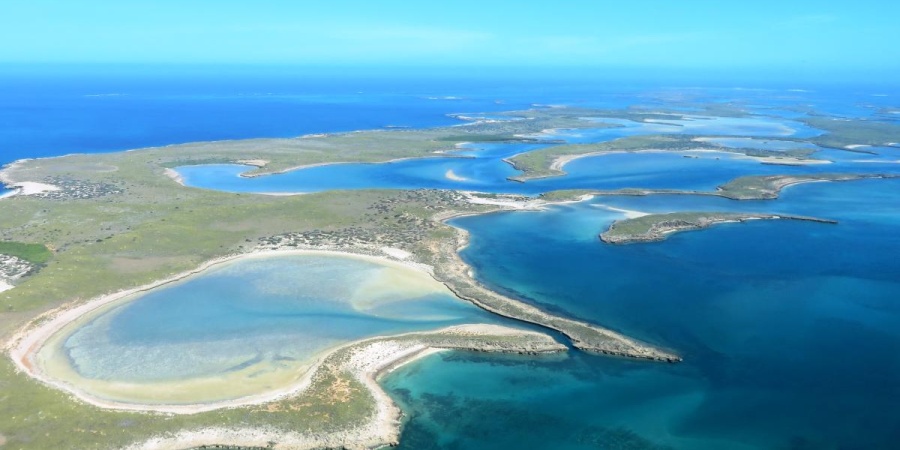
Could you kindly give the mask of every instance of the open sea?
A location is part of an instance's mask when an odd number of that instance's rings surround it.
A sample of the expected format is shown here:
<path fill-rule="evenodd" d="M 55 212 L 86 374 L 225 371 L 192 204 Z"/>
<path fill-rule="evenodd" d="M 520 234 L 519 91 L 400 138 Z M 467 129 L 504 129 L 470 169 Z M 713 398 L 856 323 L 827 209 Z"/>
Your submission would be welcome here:
<path fill-rule="evenodd" d="M 453 224 L 471 231 L 472 243 L 462 254 L 485 285 L 558 313 L 598 323 L 684 355 L 682 364 L 660 364 L 597 356 L 576 351 L 549 357 L 499 356 L 456 352 L 434 355 L 398 369 L 381 381 L 407 414 L 401 449 L 894 449 L 900 442 L 900 199 L 900 180 L 880 180 L 793 185 L 777 200 L 738 202 L 717 198 L 683 196 L 609 197 L 532 212 L 505 213 L 456 219 Z M 493 112 L 556 104 L 611 108 L 664 108 L 670 103 L 738 102 L 760 115 L 751 122 L 719 122 L 714 129 L 687 131 L 717 136 L 730 146 L 749 144 L 726 136 L 756 135 L 780 139 L 809 137 L 818 132 L 796 124 L 808 111 L 835 116 L 897 122 L 900 90 L 882 86 L 728 85 L 709 83 L 623 82 L 595 77 L 544 79 L 537 76 L 508 80 L 495 76 L 429 77 L 261 71 L 234 73 L 117 70 L 104 74 L 31 68 L 0 73 L 0 163 L 79 152 L 104 152 L 205 140 L 275 137 L 387 127 L 431 127 L 460 123 L 447 114 Z M 620 154 L 580 159 L 565 167 L 570 176 L 521 184 L 504 180 L 515 172 L 501 158 L 541 145 L 495 144 L 471 149 L 472 160 L 438 159 L 391 164 L 320 167 L 277 176 L 239 179 L 240 166 L 189 167 L 179 169 L 192 186 L 238 192 L 309 191 L 332 189 L 437 187 L 534 194 L 554 189 L 635 187 L 709 189 L 739 175 L 775 173 L 856 172 L 900 172 L 900 148 L 877 148 L 860 163 L 860 154 L 830 150 L 821 153 L 836 162 L 824 168 L 762 165 L 742 158 L 651 154 Z M 607 206 L 649 212 L 696 210 L 761 211 L 836 219 L 837 225 L 791 221 L 754 221 L 673 235 L 665 242 L 623 246 L 603 245 L 596 236 L 621 215 Z M 572 142 L 608 141 L 623 133 L 644 133 L 636 126 L 561 137 Z M 465 180 L 447 179 L 447 169 Z"/>

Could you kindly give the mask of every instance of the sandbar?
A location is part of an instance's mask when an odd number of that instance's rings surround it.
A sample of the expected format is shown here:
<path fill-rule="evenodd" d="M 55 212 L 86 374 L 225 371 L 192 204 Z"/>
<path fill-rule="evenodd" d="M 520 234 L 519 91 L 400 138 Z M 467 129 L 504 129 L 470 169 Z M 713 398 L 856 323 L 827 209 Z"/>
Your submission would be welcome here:
<path fill-rule="evenodd" d="M 126 448 L 134 450 L 171 450 L 197 447 L 215 442 L 226 442 L 232 446 L 265 447 L 269 441 L 276 441 L 280 448 L 303 449 L 334 448 L 375 448 L 398 444 L 402 414 L 399 408 L 377 383 L 379 378 L 403 365 L 438 352 L 454 349 L 535 354 L 564 352 L 567 348 L 543 334 L 501 326 L 480 324 L 456 326 L 430 332 L 412 333 L 384 338 L 373 338 L 349 344 L 331 353 L 321 362 L 320 367 L 350 372 L 369 391 L 376 403 L 375 414 L 365 423 L 348 429 L 310 435 L 295 431 L 257 428 L 231 428 L 215 427 L 184 431 L 151 439 Z M 510 338 L 522 341 L 523 345 L 507 344 Z"/>
<path fill-rule="evenodd" d="M 445 173 L 445 178 L 455 181 L 469 181 L 469 179 L 458 175 L 451 169 L 448 169 Z"/>

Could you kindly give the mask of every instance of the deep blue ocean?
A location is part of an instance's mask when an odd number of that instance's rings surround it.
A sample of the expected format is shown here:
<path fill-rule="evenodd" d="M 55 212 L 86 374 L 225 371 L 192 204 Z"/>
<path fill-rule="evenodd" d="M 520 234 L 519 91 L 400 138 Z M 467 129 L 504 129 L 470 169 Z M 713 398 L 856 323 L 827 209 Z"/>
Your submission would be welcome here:
<path fill-rule="evenodd" d="M 484 284 L 552 311 L 601 324 L 683 354 L 682 364 L 659 364 L 603 357 L 575 351 L 551 357 L 498 356 L 461 353 L 436 355 L 396 370 L 382 382 L 407 413 L 401 449 L 892 449 L 900 442 L 900 202 L 900 181 L 869 180 L 843 183 L 815 183 L 788 188 L 779 200 L 744 202 L 689 196 L 610 197 L 533 212 L 505 213 L 459 219 L 453 223 L 472 232 L 472 244 L 462 253 Z M 481 76 L 470 73 L 454 77 L 266 72 L 221 73 L 197 71 L 37 72 L 33 69 L 0 73 L 0 162 L 81 152 L 103 152 L 204 140 L 274 137 L 386 127 L 425 127 L 460 123 L 447 114 L 500 111 L 552 104 L 614 108 L 662 108 L 671 103 L 738 102 L 772 122 L 785 123 L 809 113 L 897 122 L 900 90 L 876 86 L 829 86 L 615 81 L 599 75 L 562 78 Z M 187 168 L 199 187 L 238 191 L 290 191 L 370 187 L 438 187 L 532 194 L 562 187 L 657 187 L 709 189 L 735 176 L 754 173 L 801 173 L 819 171 L 900 171 L 900 149 L 878 147 L 876 156 L 826 150 L 835 163 L 828 168 L 768 166 L 737 159 L 684 158 L 658 154 L 614 155 L 579 160 L 566 167 L 571 176 L 522 185 L 504 180 L 515 171 L 497 159 L 530 147 L 486 146 L 472 151 L 473 160 L 414 161 L 387 167 L 349 166 L 253 180 L 262 186 L 235 184 L 240 167 Z M 674 235 L 659 244 L 604 246 L 596 236 L 621 215 L 605 206 L 651 212 L 705 209 L 803 214 L 839 220 L 837 225 L 789 221 L 757 221 Z M 616 137 L 600 132 L 566 138 L 575 143 Z M 443 174 L 451 169 L 469 182 L 449 182 Z"/>

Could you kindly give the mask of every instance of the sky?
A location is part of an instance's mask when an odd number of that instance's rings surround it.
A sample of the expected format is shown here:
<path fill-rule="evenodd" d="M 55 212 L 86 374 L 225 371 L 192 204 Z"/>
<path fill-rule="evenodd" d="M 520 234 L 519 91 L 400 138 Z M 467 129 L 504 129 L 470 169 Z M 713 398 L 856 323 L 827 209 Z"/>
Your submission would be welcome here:
<path fill-rule="evenodd" d="M 0 0 L 0 63 L 247 64 L 412 66 L 619 67 L 669 69 L 752 69 L 764 67 L 776 70 L 858 70 L 900 75 L 900 32 L 895 21 L 900 17 L 900 2 L 893 0 L 817 0 L 691 1 L 652 0 L 527 1 L 456 0 L 448 2 L 377 1 L 225 0 L 206 1 L 186 0 Z"/>

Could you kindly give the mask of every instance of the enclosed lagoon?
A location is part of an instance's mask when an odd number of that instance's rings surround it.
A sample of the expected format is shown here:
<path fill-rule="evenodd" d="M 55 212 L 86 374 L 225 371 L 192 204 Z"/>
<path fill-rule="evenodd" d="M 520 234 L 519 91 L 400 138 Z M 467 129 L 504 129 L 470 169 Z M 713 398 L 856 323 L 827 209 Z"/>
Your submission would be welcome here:
<path fill-rule="evenodd" d="M 316 252 L 304 254 L 247 257 L 218 265 L 177 282 L 124 298 L 80 318 L 55 334 L 40 350 L 35 360 L 45 374 L 83 394 L 104 401 L 131 404 L 192 404 L 224 401 L 285 390 L 300 381 L 312 365 L 329 350 L 362 338 L 438 328 L 463 323 L 490 322 L 492 318 L 477 308 L 460 301 L 425 272 L 398 263 L 372 257 Z"/>

